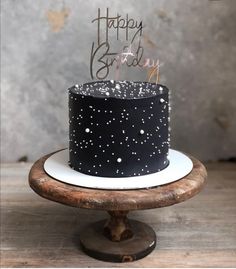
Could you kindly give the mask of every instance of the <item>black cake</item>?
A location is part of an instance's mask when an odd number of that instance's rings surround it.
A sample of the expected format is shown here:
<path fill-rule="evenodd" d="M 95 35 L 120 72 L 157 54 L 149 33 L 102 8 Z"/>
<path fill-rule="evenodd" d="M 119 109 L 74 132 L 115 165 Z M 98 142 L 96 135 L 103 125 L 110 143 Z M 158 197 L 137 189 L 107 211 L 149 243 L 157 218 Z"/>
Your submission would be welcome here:
<path fill-rule="evenodd" d="M 153 83 L 143 82 L 119 81 L 98 81 L 74 86 L 69 89 L 69 121 L 70 125 L 69 132 L 70 137 L 69 142 L 69 165 L 75 170 L 83 173 L 97 176 L 114 177 L 126 177 L 137 176 L 154 173 L 160 171 L 168 166 L 169 136 L 168 126 L 169 120 L 169 100 L 168 95 L 169 91 L 165 86 Z"/>

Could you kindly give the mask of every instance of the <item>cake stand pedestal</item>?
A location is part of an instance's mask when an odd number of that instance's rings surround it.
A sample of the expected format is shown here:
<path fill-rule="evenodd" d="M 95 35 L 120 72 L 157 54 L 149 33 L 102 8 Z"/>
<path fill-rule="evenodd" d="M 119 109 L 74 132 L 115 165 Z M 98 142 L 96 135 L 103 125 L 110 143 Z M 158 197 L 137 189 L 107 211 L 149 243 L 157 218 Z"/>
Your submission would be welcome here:
<path fill-rule="evenodd" d="M 137 260 L 146 256 L 156 247 L 156 235 L 152 228 L 144 223 L 134 220 L 129 220 L 127 217 L 128 212 L 134 210 L 140 210 L 158 208 L 168 206 L 185 201 L 200 192 L 207 176 L 206 170 L 202 163 L 195 158 L 190 157 L 193 163 L 193 168 L 190 174 L 179 180 L 172 183 L 153 188 L 133 190 L 110 190 L 92 189 L 75 186 L 64 183 L 54 179 L 47 174 L 44 170 L 44 163 L 54 152 L 41 158 L 33 164 L 29 174 L 29 183 L 32 189 L 38 194 L 44 198 L 70 206 L 82 208 L 107 211 L 110 215 L 110 219 L 96 222 L 86 227 L 80 236 L 80 242 L 83 249 L 87 254 L 97 259 L 114 262 L 124 262 Z"/>

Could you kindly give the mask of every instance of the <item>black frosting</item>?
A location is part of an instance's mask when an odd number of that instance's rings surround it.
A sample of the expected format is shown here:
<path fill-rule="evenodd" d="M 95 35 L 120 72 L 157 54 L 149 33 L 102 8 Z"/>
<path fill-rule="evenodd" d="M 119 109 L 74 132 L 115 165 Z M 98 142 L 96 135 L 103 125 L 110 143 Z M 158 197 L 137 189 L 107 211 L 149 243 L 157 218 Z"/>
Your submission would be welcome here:
<path fill-rule="evenodd" d="M 168 164 L 169 136 L 168 126 L 169 118 L 169 107 L 168 90 L 165 86 L 153 83 L 143 82 L 119 81 L 98 81 L 81 85 L 75 85 L 69 89 L 69 120 L 70 126 L 69 131 L 70 135 L 69 146 L 69 163 L 71 167 L 80 172 L 92 175 L 110 177 L 126 177 L 143 175 L 153 173 L 164 169 Z"/>

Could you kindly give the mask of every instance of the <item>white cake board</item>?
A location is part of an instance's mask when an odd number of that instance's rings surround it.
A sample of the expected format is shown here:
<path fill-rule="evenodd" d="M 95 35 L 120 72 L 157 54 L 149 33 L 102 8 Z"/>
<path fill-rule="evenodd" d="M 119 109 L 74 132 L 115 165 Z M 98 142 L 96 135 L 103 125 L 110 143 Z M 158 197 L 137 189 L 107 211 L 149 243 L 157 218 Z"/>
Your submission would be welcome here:
<path fill-rule="evenodd" d="M 141 176 L 129 177 L 115 177 L 115 178 L 95 176 L 88 175 L 74 170 L 68 165 L 69 155 L 69 150 L 65 149 L 56 153 L 52 155 L 46 160 L 44 164 L 44 168 L 47 174 L 56 179 L 63 182 L 77 186 L 89 188 L 114 190 L 121 189 L 119 190 L 138 189 L 149 188 L 158 186 L 173 182 L 178 180 L 190 173 L 193 167 L 193 164 L 190 158 L 184 154 L 178 151 L 171 149 L 169 151 L 169 164 L 166 168 L 159 172 Z"/>

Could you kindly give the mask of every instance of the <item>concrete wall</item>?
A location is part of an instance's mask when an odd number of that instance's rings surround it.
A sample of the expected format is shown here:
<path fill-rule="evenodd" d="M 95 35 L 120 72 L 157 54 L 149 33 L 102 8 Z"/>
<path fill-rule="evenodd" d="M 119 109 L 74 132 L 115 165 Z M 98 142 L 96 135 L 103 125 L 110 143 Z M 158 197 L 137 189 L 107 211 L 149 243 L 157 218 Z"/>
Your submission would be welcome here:
<path fill-rule="evenodd" d="M 171 120 L 172 132 L 171 143 L 173 148 L 188 152 L 203 160 L 214 160 L 236 156 L 236 88 L 235 84 L 236 70 L 236 0 L 217 1 L 175 0 L 130 0 L 124 1 L 116 0 L 68 0 L 64 1 L 46 0 L 23 0 L 19 1 L 9 0 L 2 0 L 2 42 L 1 46 L 2 88 L 1 98 L 2 106 L 2 133 L 2 161 L 16 161 L 25 154 L 31 162 L 44 154 L 67 146 L 68 137 L 67 98 L 67 88 L 76 83 L 83 83 L 91 80 L 89 72 L 89 61 L 91 44 L 96 38 L 96 27 L 90 22 L 97 14 L 97 8 L 100 7 L 103 13 L 108 6 L 111 13 L 124 15 L 128 12 L 134 18 L 142 18 L 144 24 L 143 43 L 147 54 L 160 59 L 164 64 L 161 68 L 161 83 L 167 85 L 172 91 L 172 111 Z M 145 79 L 145 72 L 135 69 L 129 69 L 128 73 L 123 73 L 121 78 L 134 80 Z"/>

